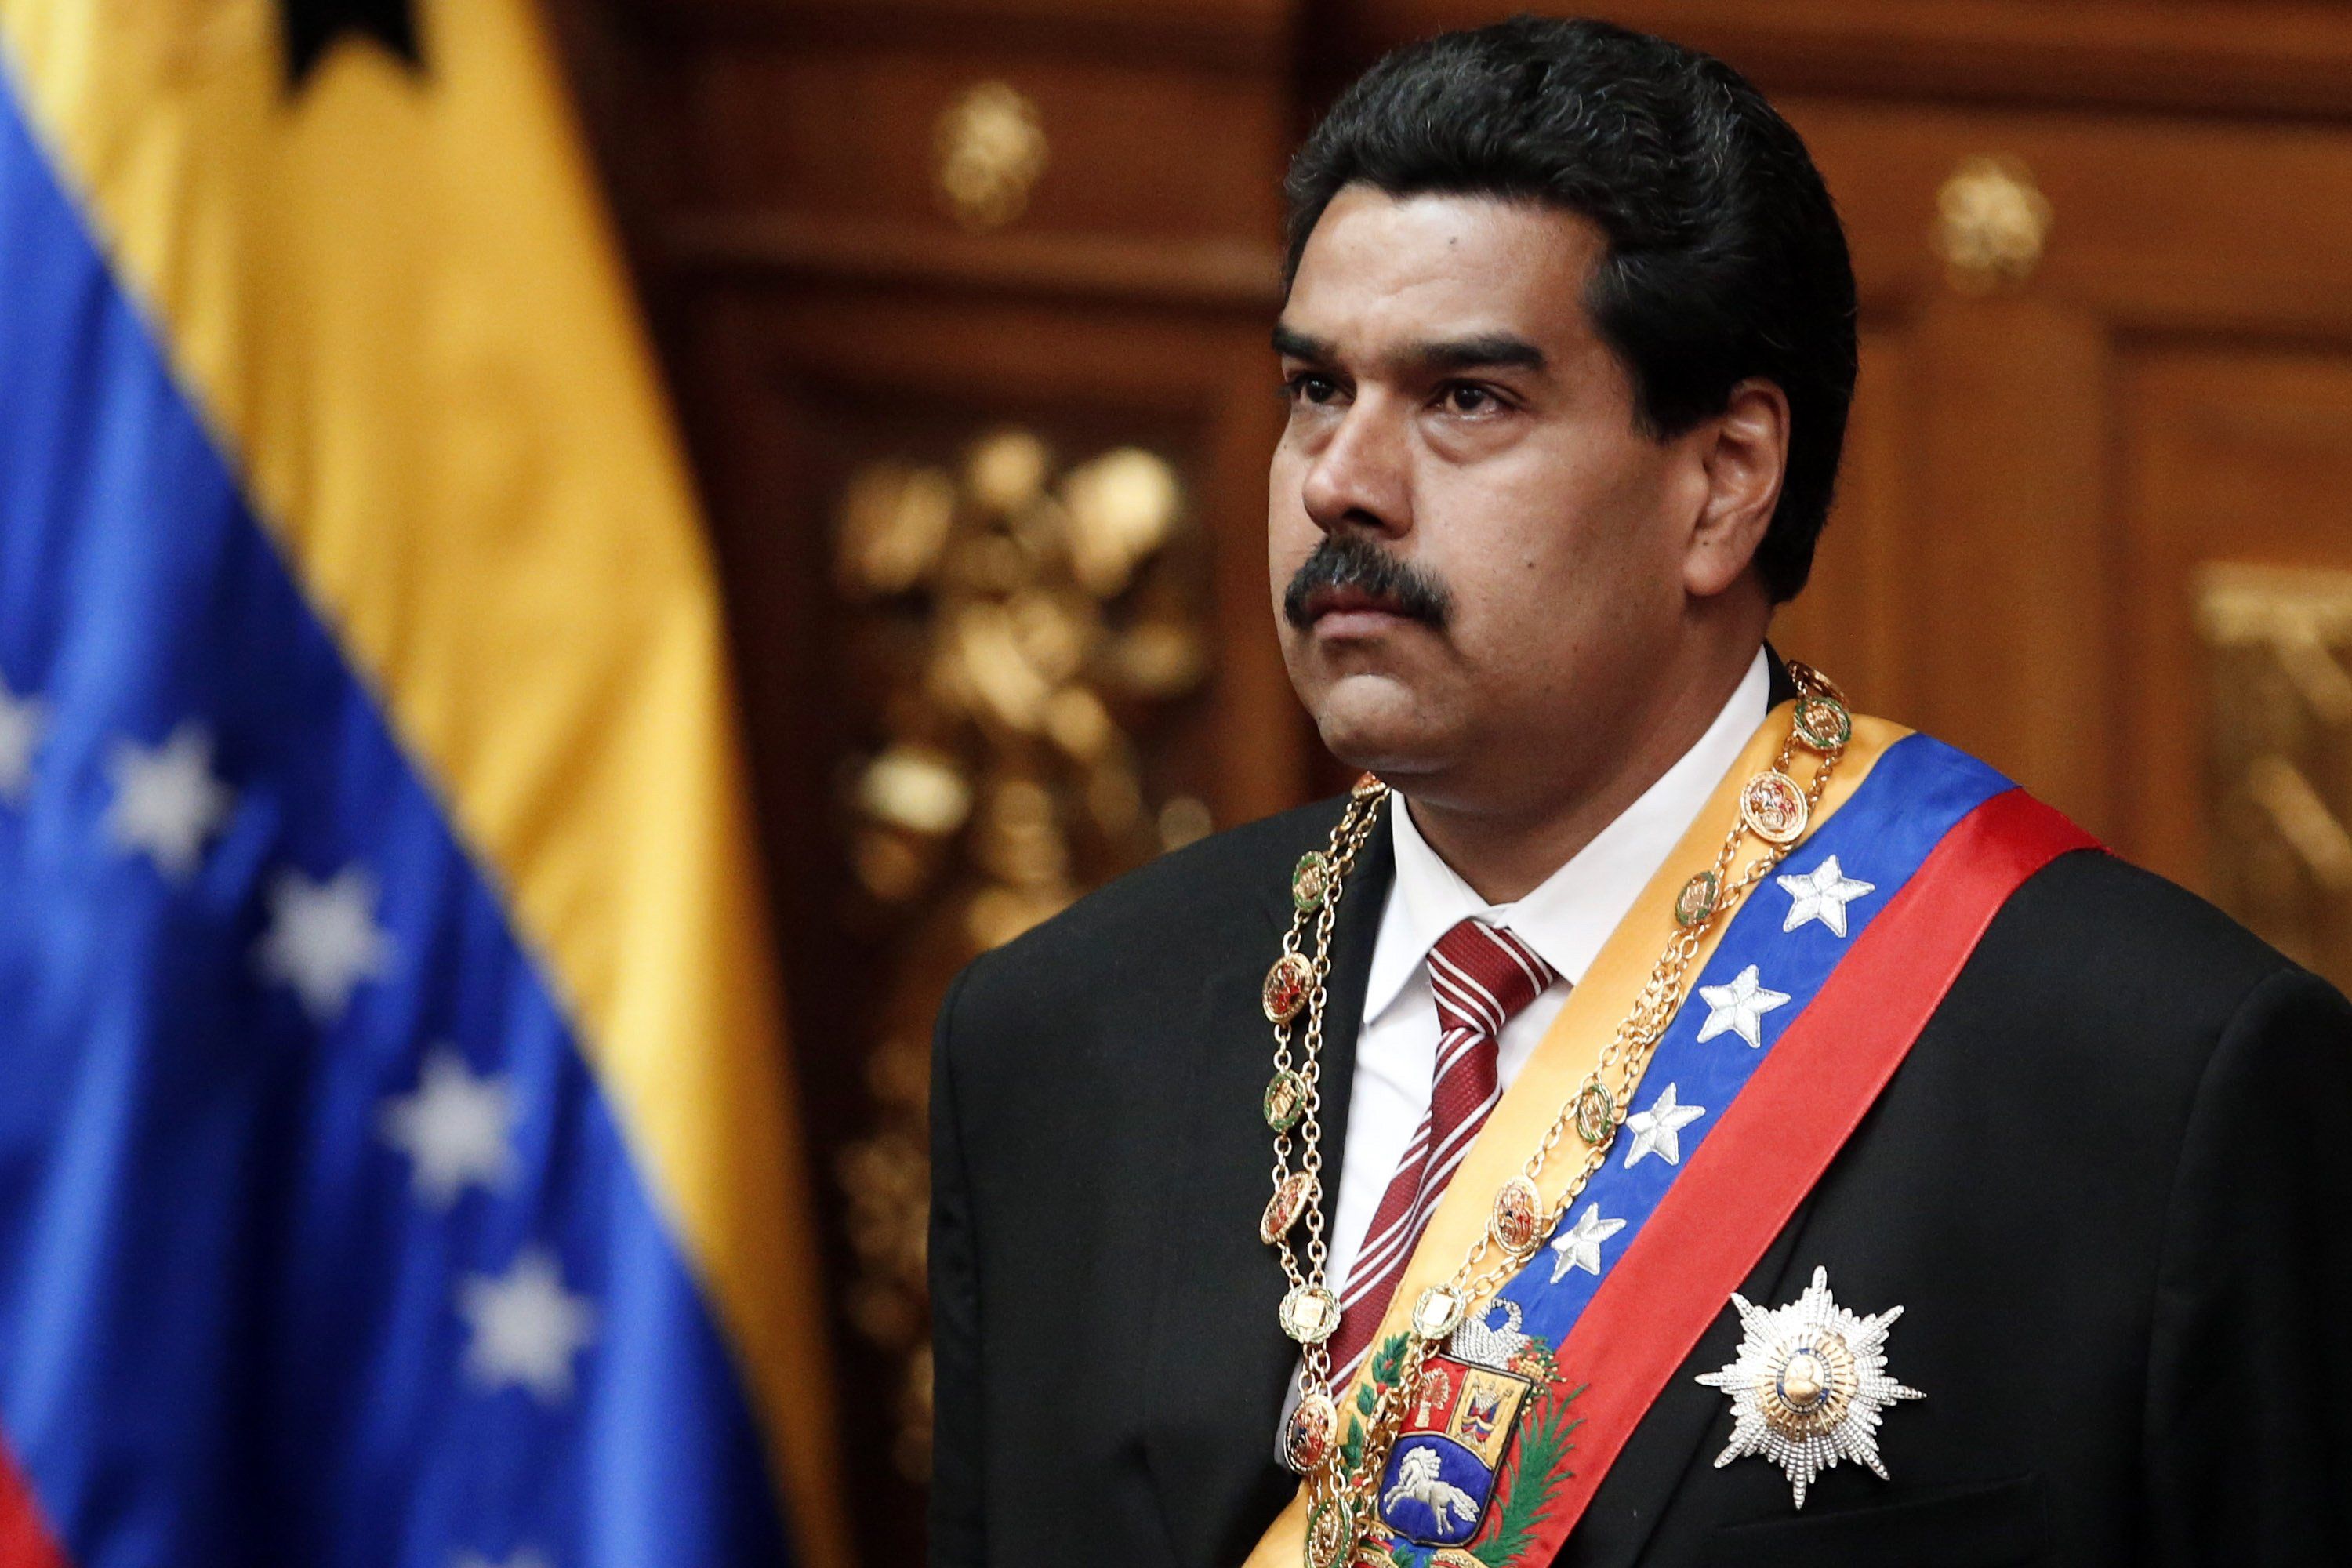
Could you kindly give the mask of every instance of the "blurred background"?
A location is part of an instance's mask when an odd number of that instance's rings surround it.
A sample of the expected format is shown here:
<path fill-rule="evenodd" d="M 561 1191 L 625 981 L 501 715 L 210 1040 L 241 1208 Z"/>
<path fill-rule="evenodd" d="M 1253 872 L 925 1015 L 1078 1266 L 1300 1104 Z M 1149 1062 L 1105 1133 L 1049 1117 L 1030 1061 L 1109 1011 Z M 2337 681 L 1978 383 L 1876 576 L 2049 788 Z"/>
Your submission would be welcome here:
<path fill-rule="evenodd" d="M 1266 333 L 1277 302 L 1277 184 L 1287 153 L 1341 83 L 1388 47 L 1524 8 L 1474 0 L 551 0 L 572 78 L 657 336 L 713 528 L 738 667 L 830 1279 L 847 1481 L 866 1562 L 917 1559 L 928 1404 L 922 1274 L 925 1057 L 935 999 L 960 963 L 1162 847 L 1297 803 L 1342 781 L 1291 701 L 1270 630 L 1262 543 L 1265 463 L 1280 419 Z M 2217 0 L 1635 0 L 1593 10 L 1718 53 L 1756 78 L 1807 137 L 1848 222 L 1863 292 L 1863 372 L 1843 489 L 1811 589 L 1776 628 L 1781 647 L 1825 668 L 1868 710 L 1933 731 L 2000 764 L 2134 858 L 2205 892 L 2341 984 L 2352 970 L 2352 6 Z"/>
<path fill-rule="evenodd" d="M 1290 696 L 1272 633 L 1263 540 L 1285 160 L 1341 85 L 1389 47 L 1522 8 L 1482 0 L 0 0 L 0 1564 L 256 1562 L 480 1568 L 919 1562 L 931 1387 L 923 1284 L 929 1025 L 957 968 L 1150 856 L 1345 784 Z M 2352 963 L 2352 5 L 2279 0 L 1625 0 L 1599 13 L 1717 52 L 1754 77 L 1805 134 L 1846 217 L 1862 289 L 1862 374 L 1842 490 L 1810 588 L 1774 631 L 1860 704 L 1988 757 L 2135 859 L 2200 890 L 2341 984 Z"/>

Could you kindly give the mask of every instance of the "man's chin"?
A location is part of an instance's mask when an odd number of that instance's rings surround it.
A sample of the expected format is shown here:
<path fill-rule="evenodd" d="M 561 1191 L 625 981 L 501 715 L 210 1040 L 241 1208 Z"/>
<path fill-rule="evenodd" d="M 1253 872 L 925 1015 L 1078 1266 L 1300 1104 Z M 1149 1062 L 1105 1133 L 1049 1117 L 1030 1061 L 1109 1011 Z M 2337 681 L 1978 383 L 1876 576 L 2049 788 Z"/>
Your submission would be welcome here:
<path fill-rule="evenodd" d="M 1309 705 L 1325 747 L 1347 766 L 1397 779 L 1430 771 L 1446 750 L 1452 729 L 1438 722 L 1431 708 L 1385 677 L 1357 675 L 1342 678 Z"/>

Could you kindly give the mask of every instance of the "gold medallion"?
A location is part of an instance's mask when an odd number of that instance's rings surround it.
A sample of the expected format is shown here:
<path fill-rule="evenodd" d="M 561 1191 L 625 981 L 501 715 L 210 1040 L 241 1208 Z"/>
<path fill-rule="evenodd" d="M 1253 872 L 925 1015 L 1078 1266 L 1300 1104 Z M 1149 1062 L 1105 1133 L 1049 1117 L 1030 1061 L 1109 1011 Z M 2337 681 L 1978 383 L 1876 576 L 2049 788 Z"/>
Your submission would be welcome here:
<path fill-rule="evenodd" d="M 1284 1423 L 1279 1457 L 1305 1477 L 1307 1568 L 1391 1568 L 1381 1489 L 1394 1482 L 1401 1437 L 1425 1436 L 1429 1411 L 1414 1418 L 1401 1399 L 1344 1390 L 1367 1405 L 1360 1427 L 1328 1384 L 1328 1359 L 1311 1352 L 1334 1338 L 1344 1318 L 1318 1247 L 1299 1247 L 1299 1222 L 1317 1214 L 1319 1131 L 1314 1109 L 1336 901 L 1379 825 L 1391 788 L 1374 774 L 1360 774 L 1326 846 L 1298 856 L 1288 877 L 1294 910 L 1260 999 L 1274 1026 L 1275 1060 L 1261 1108 L 1275 1138 L 1275 1192 L 1261 1216 L 1261 1237 L 1275 1248 L 1288 1286 L 1277 1313 L 1282 1331 L 1327 1370 L 1301 1378 L 1299 1405 Z M 1568 1099 L 1529 1163 L 1496 1191 L 1486 1225 L 1458 1268 L 1461 1280 L 1497 1279 L 1533 1257 L 1557 1222 L 1580 1210 L 1585 1216 L 1570 1241 L 1597 1253 L 1599 1239 L 1627 1222 L 1600 1219 L 1600 1204 L 1579 1197 L 1598 1170 L 1686 988 L 1700 940 L 1808 829 L 1813 799 L 1822 795 L 1855 725 L 1842 694 L 1811 670 L 1792 665 L 1799 697 L 1775 763 L 1738 785 L 1738 808 L 1712 868 L 1687 879 L 1673 901 L 1676 931 L 1659 953 L 1631 1014 Z M 1528 1342 L 1517 1302 L 1473 1309 L 1486 1286 L 1450 1283 L 1421 1291 L 1409 1315 L 1412 1344 L 1456 1346 L 1480 1368 L 1505 1368 Z M 1820 1338 L 1802 1353 L 1785 1356 L 1776 1408 L 1757 1418 L 1757 1429 L 1784 1442 L 1769 1415 L 1787 1425 L 1812 1410 L 1858 1409 L 1835 1346 Z M 1537 1180 L 1545 1158 L 1571 1129 L 1587 1150 L 1554 1201 L 1547 1202 Z M 1452 1420 L 1483 1443 L 1493 1406 L 1466 1395 Z M 1477 1554 L 1444 1545 L 1426 1559 L 1433 1568 L 1475 1568 Z M 1751 833 L 1772 850 L 1731 876 L 1743 838 Z M 1800 748 L 1817 754 L 1805 787 L 1789 771 Z M 1425 1466 L 1435 1451 L 1423 1444 L 1403 1453 L 1402 1462 Z M 1490 1245 L 1509 1254 L 1507 1269 L 1487 1268 Z M 1493 1310 L 1507 1311 L 1508 1327 L 1492 1326 Z M 1862 1345 L 1849 1339 L 1858 1368 Z"/>
<path fill-rule="evenodd" d="M 1598 1146 L 1611 1135 L 1614 1124 L 1615 1104 L 1612 1097 L 1596 1076 L 1586 1079 L 1574 1100 L 1573 1123 L 1576 1132 L 1587 1144 Z"/>
<path fill-rule="evenodd" d="M 1329 1453 L 1337 1429 L 1338 1418 L 1336 1404 L 1327 1393 L 1316 1392 L 1306 1394 L 1294 1410 L 1284 1430 L 1283 1454 L 1286 1464 L 1297 1473 L 1307 1474 L 1317 1468 Z"/>
<path fill-rule="evenodd" d="M 1271 1246 L 1290 1230 L 1305 1206 L 1309 1194 L 1310 1179 L 1307 1172 L 1299 1171 L 1287 1175 L 1277 1186 L 1262 1215 L 1260 1229 L 1261 1241 Z"/>
<path fill-rule="evenodd" d="M 1496 1244 L 1510 1254 L 1528 1252 L 1539 1238 L 1542 1217 L 1541 1194 L 1535 1182 L 1524 1174 L 1517 1174 L 1504 1183 L 1496 1194 L 1490 1216 L 1489 1231 Z"/>
<path fill-rule="evenodd" d="M 1295 1071 L 1278 1071 L 1269 1082 L 1263 1100 L 1263 1114 L 1267 1124 L 1277 1132 L 1287 1132 L 1298 1123 L 1304 1114 L 1307 1100 L 1307 1087 L 1302 1078 Z"/>
<path fill-rule="evenodd" d="M 1852 718 L 1844 705 L 1834 698 L 1819 692 L 1808 692 L 1798 698 L 1791 724 L 1798 739 L 1816 752 L 1825 753 L 1847 743 L 1852 737 Z"/>
<path fill-rule="evenodd" d="M 1262 1004 L 1266 1017 L 1275 1024 L 1287 1024 L 1304 1009 L 1314 988 L 1314 968 L 1303 954 L 1292 952 L 1284 953 L 1269 970 L 1262 989 Z"/>
<path fill-rule="evenodd" d="M 1465 1303 L 1460 1294 L 1447 1287 L 1432 1287 L 1423 1291 L 1415 1304 L 1411 1321 L 1414 1332 L 1425 1341 L 1433 1342 L 1444 1340 L 1461 1321 Z"/>
<path fill-rule="evenodd" d="M 1848 705 L 1848 700 L 1839 684 L 1819 670 L 1801 661 L 1791 660 L 1787 666 L 1790 678 L 1801 690 L 1826 695 L 1843 705 Z"/>
<path fill-rule="evenodd" d="M 1336 1331 L 1341 1315 L 1335 1296 L 1327 1289 L 1313 1284 L 1295 1287 L 1284 1297 L 1278 1314 L 1281 1325 L 1287 1335 L 1302 1344 L 1316 1344 L 1324 1342 Z"/>
<path fill-rule="evenodd" d="M 1307 1568 L 1342 1568 L 1358 1542 L 1352 1505 L 1345 1496 L 1332 1496 L 1315 1505 L 1308 1513 L 1303 1557 Z"/>
<path fill-rule="evenodd" d="M 1804 833 L 1810 810 L 1803 792 L 1785 774 L 1774 768 L 1752 775 L 1741 791 L 1739 799 L 1741 817 L 1749 829 L 1771 844 L 1781 847 L 1792 843 Z"/>
<path fill-rule="evenodd" d="M 1687 881 L 1678 894 L 1674 910 L 1674 916 L 1678 926 L 1687 929 L 1701 924 L 1714 913 L 1719 895 L 1720 882 L 1717 873 L 1711 869 L 1697 873 Z"/>
<path fill-rule="evenodd" d="M 1310 910 L 1318 908 L 1326 898 L 1333 880 L 1332 868 L 1328 857 L 1321 850 L 1310 850 L 1300 857 L 1294 868 L 1291 883 L 1291 891 L 1296 908 L 1301 910 Z"/>

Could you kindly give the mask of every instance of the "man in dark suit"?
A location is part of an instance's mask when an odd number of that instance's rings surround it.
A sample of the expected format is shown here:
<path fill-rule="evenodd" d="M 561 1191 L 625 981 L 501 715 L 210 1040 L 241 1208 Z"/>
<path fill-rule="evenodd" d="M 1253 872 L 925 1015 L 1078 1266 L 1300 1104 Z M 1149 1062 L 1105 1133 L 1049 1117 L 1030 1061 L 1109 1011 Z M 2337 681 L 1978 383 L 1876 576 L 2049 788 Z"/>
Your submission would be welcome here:
<path fill-rule="evenodd" d="M 1763 647 L 1772 608 L 1801 588 L 1830 500 L 1854 374 L 1853 283 L 1838 220 L 1798 137 L 1743 80 L 1708 58 L 1598 24 L 1520 21 L 1403 50 L 1349 89 L 1294 165 L 1290 285 L 1276 339 L 1292 409 L 1269 489 L 1271 579 L 1293 681 L 1333 752 L 1386 782 L 1170 854 L 969 968 L 942 1007 L 934 1068 L 932 1258 L 938 1407 L 932 1558 L 940 1564 L 1328 1563 L 2324 1564 L 2352 1556 L 2352 1030 L 2346 1001 L 2191 896 L 2114 859 L 1957 752 L 1847 714 L 1833 689 Z M 1642 980 L 1683 1006 L 1644 1026 Z"/>

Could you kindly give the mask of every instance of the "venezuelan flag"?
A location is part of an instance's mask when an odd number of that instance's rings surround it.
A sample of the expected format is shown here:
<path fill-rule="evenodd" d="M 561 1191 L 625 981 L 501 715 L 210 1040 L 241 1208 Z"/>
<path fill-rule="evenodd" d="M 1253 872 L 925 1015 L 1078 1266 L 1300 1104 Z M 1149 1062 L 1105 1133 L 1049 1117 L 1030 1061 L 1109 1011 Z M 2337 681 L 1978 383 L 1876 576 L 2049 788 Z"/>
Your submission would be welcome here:
<path fill-rule="evenodd" d="M 0 1563 L 553 1568 L 842 1562 L 807 1235 L 738 777 L 712 574 L 646 350 L 530 0 L 0 0 Z"/>

